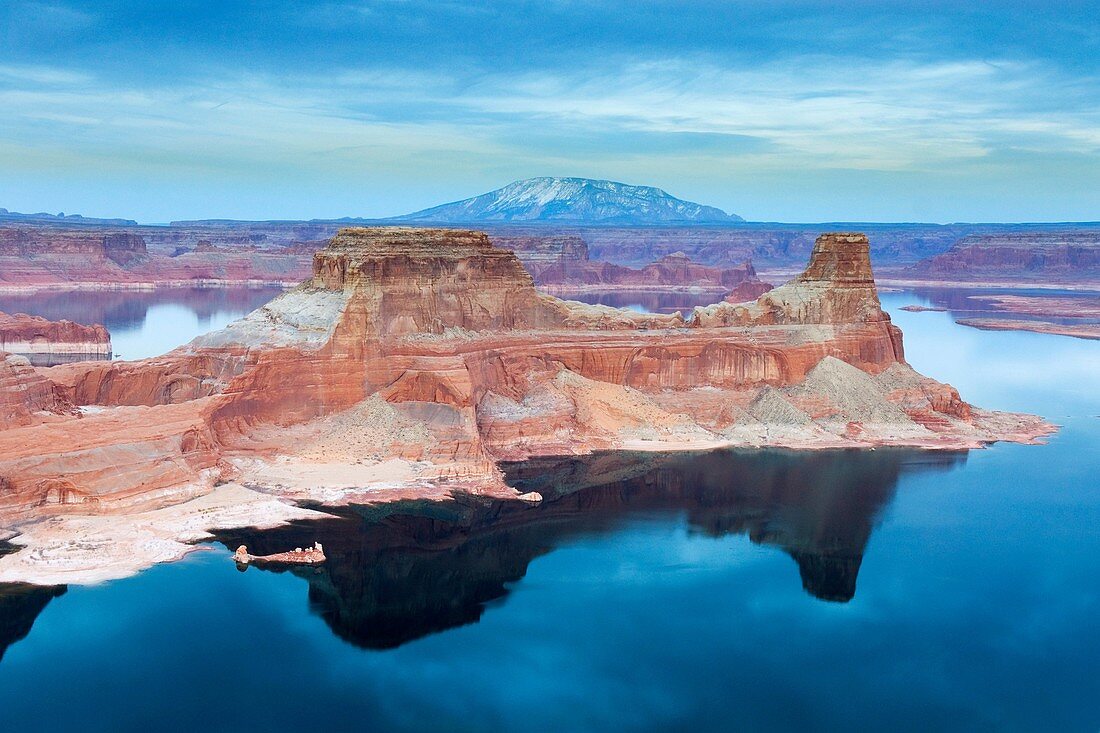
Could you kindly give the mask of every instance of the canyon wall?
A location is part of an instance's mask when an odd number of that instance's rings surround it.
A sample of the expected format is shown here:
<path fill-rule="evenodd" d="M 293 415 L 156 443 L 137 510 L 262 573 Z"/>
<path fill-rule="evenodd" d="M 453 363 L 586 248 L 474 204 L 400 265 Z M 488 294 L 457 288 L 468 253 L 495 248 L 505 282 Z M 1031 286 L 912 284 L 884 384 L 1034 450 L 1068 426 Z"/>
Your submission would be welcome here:
<path fill-rule="evenodd" d="M 74 361 L 110 359 L 112 354 L 110 335 L 102 325 L 87 326 L 67 321 L 54 321 L 22 314 L 11 315 L 0 312 L 0 351 L 27 357 L 35 366 L 51 366 L 55 364 Z"/>
<path fill-rule="evenodd" d="M 199 237 L 206 232 L 175 231 L 154 227 L 133 227 L 122 230 L 90 226 L 63 227 L 8 224 L 0 227 L 0 287 L 13 288 L 58 285 L 109 288 L 138 285 L 257 281 L 294 283 L 308 275 L 314 246 L 300 247 L 293 244 L 266 248 L 255 245 L 248 234 L 229 234 L 231 245 L 218 247 Z"/>
<path fill-rule="evenodd" d="M 914 264 L 903 271 L 904 276 L 937 280 L 1043 280 L 1061 282 L 1070 282 L 1082 280 L 1100 280 L 1100 229 L 1092 231 L 1068 231 L 1013 233 L 968 236 L 961 239 L 946 252 Z"/>
<path fill-rule="evenodd" d="M 513 250 L 538 285 L 557 291 L 563 287 L 577 289 L 601 289 L 614 288 L 657 289 L 673 287 L 690 287 L 728 291 L 741 285 L 759 283 L 751 262 L 747 261 L 732 267 L 711 267 L 697 264 L 682 252 L 675 252 L 637 268 L 590 259 L 587 245 L 582 237 L 571 235 L 549 236 L 511 236 L 494 234 L 491 238 L 495 246 Z M 751 284 L 741 292 L 750 292 Z"/>
<path fill-rule="evenodd" d="M 495 247 L 485 233 L 461 230 L 349 227 L 313 256 L 311 278 L 243 319 L 162 357 L 142 361 L 69 364 L 38 372 L 14 362 L 5 400 L 34 382 L 37 401 L 8 418 L 21 426 L 0 431 L 0 518 L 13 523 L 55 512 L 123 513 L 183 501 L 235 481 L 287 498 L 327 502 L 446 497 L 455 490 L 514 497 L 496 468 L 499 461 L 624 449 L 667 450 L 733 445 L 814 447 L 912 445 L 940 448 L 976 447 L 993 440 L 1029 441 L 1051 429 L 1038 418 L 982 411 L 965 403 L 954 389 L 917 374 L 904 361 L 901 334 L 878 304 L 865 235 L 831 234 L 817 238 L 807 269 L 792 281 L 747 303 L 721 302 L 686 315 L 645 314 L 560 300 L 539 292 L 514 252 Z"/>
<path fill-rule="evenodd" d="M 0 352 L 0 431 L 6 431 L 15 427 L 34 423 L 40 420 L 44 414 L 72 414 L 76 408 L 63 396 L 63 389 L 37 372 L 26 358 Z M 0 495 L 11 486 L 0 475 Z"/>
<path fill-rule="evenodd" d="M 0 223 L 0 288 L 39 287 L 54 284 L 107 287 L 162 283 L 259 281 L 289 285 L 309 276 L 313 254 L 344 226 L 340 221 L 289 222 L 198 221 L 156 226 L 65 220 L 14 220 Z M 788 272 L 807 260 L 816 238 L 829 225 L 781 224 L 604 226 L 494 223 L 486 231 L 497 246 L 515 251 L 538 285 L 574 287 L 736 287 L 738 279 L 754 281 L 749 261 L 770 271 Z M 1031 272 L 1039 260 L 1045 271 L 1053 272 L 1064 263 L 1066 279 L 1074 276 L 1074 268 L 1093 267 L 1086 250 L 1094 244 L 1098 229 L 1095 225 L 952 224 L 867 224 L 872 237 L 871 257 L 877 265 L 891 268 L 891 277 L 947 278 L 970 272 L 977 279 L 984 268 L 1018 267 Z M 982 242 L 1018 252 L 1004 255 L 961 251 Z M 1044 240 L 1067 245 L 1064 254 L 1034 251 L 1047 249 Z"/>

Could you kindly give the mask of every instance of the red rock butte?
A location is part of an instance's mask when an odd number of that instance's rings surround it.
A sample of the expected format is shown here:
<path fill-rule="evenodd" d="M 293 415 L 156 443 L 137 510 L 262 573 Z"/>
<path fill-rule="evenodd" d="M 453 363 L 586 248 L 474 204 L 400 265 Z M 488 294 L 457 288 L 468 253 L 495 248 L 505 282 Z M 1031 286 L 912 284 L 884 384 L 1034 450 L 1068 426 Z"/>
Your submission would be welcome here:
<path fill-rule="evenodd" d="M 54 513 L 128 513 L 190 500 L 233 482 L 283 498 L 331 502 L 443 497 L 455 490 L 513 496 L 496 467 L 497 461 L 622 449 L 673 450 L 737 445 L 809 448 L 888 445 L 967 448 L 998 440 L 1031 441 L 1051 428 L 1035 417 L 972 409 L 953 388 L 917 374 L 904 361 L 901 334 L 879 305 L 864 234 L 827 234 L 818 238 L 806 271 L 790 282 L 746 303 L 721 302 L 686 314 L 644 314 L 562 300 L 538 292 L 514 252 L 494 247 L 485 234 L 472 231 L 400 228 L 348 228 L 314 256 L 312 278 L 242 319 L 164 356 L 143 361 L 82 363 L 35 370 L 19 363 L 0 374 L 0 403 L 11 417 L 0 435 L 0 526 Z"/>

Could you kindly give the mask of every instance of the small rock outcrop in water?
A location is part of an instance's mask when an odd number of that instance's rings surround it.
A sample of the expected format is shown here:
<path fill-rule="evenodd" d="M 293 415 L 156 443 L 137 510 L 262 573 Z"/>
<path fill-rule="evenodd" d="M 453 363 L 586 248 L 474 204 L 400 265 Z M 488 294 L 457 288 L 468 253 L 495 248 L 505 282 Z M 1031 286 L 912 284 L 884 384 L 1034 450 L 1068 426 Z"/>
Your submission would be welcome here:
<path fill-rule="evenodd" d="M 240 565 L 248 565 L 254 563 L 262 565 L 315 565 L 327 561 L 321 543 L 315 542 L 313 546 L 309 548 L 296 547 L 294 550 L 266 555 L 251 555 L 245 545 L 239 546 L 233 556 L 233 560 Z"/>
<path fill-rule="evenodd" d="M 1002 439 L 1029 443 L 1052 428 L 1032 416 L 982 411 L 965 403 L 954 389 L 917 374 L 904 362 L 901 333 L 881 309 L 871 273 L 866 237 L 852 233 L 820 236 L 803 275 L 749 303 L 717 303 L 687 315 L 645 314 L 566 301 L 539 293 L 514 253 L 494 247 L 486 235 L 468 230 L 344 229 L 314 257 L 312 279 L 235 323 L 162 357 L 134 363 L 83 363 L 55 367 L 39 378 L 44 392 L 84 409 L 81 417 L 23 415 L 28 426 L 0 431 L 0 526 L 94 502 L 98 515 L 125 514 L 154 499 L 161 505 L 196 497 L 262 487 L 265 493 L 251 499 L 271 512 L 271 495 L 328 503 L 445 497 L 457 491 L 516 498 L 496 468 L 499 461 L 624 449 L 672 450 L 730 445 L 776 445 L 806 448 L 890 445 L 966 448 Z M 247 512 L 217 516 L 200 503 L 196 508 L 205 523 L 250 523 Z M 27 560 L 23 552 L 0 559 L 0 581 L 6 564 Z"/>

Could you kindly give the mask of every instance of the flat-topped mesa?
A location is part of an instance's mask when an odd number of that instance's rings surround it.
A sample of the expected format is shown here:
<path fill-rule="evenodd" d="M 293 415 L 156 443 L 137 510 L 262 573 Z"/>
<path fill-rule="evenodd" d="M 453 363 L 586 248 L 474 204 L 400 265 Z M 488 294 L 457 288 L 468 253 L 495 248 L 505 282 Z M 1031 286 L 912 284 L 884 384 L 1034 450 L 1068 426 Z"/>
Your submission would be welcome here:
<path fill-rule="evenodd" d="M 315 259 L 314 277 L 239 321 L 162 357 L 139 362 L 71 364 L 38 371 L 17 356 L 0 360 L 0 526 L 26 526 L 24 550 L 0 558 L 0 580 L 52 577 L 82 568 L 96 574 L 104 556 L 103 541 L 82 538 L 102 525 L 32 523 L 57 513 L 135 513 L 138 538 L 153 524 L 183 554 L 201 528 L 254 524 L 291 516 L 277 497 L 344 503 L 443 498 L 456 491 L 517 498 L 501 479 L 496 463 L 540 455 L 572 455 L 601 450 L 670 450 L 734 445 L 814 448 L 889 445 L 967 448 L 998 440 L 1031 441 L 1052 429 L 1039 418 L 971 409 L 954 389 L 919 375 L 901 361 L 900 333 L 880 309 L 862 235 L 823 236 L 804 275 L 750 303 L 720 303 L 696 310 L 689 324 L 680 315 L 640 314 L 540 295 L 513 252 L 494 248 L 485 235 L 464 230 L 344 229 Z M 162 543 L 130 539 L 120 545 L 132 549 L 137 566 L 163 558 Z M 180 514 L 144 511 L 177 502 Z M 807 585 L 815 585 L 815 568 L 803 565 Z M 842 586 L 824 591 L 840 598 Z"/>
<path fill-rule="evenodd" d="M 0 350 L 26 357 L 36 366 L 46 366 L 74 361 L 111 359 L 112 351 L 110 335 L 103 325 L 88 326 L 68 321 L 53 321 L 29 315 L 0 313 Z"/>
<path fill-rule="evenodd" d="M 398 336 L 415 333 L 442 333 L 449 329 L 476 331 L 505 328 L 544 328 L 565 322 L 565 312 L 558 302 L 538 294 L 529 275 L 512 251 L 495 248 L 485 233 L 475 231 L 405 228 L 343 228 L 326 247 L 314 256 L 313 288 L 345 291 L 350 299 L 343 323 L 365 336 Z"/>

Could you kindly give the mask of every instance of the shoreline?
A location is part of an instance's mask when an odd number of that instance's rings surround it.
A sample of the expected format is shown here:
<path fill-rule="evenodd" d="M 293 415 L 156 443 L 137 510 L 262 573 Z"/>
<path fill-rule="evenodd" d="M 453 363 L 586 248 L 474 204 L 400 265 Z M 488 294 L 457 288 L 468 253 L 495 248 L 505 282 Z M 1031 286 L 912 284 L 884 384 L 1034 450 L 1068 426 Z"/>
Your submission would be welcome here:
<path fill-rule="evenodd" d="M 888 274 L 875 276 L 876 285 L 882 289 L 895 288 L 910 290 L 918 288 L 998 290 L 1041 290 L 1091 293 L 1100 291 L 1100 281 L 1064 282 L 1037 281 L 989 280 L 968 281 L 964 280 L 927 280 L 893 277 Z"/>
<path fill-rule="evenodd" d="M 95 281 L 15 284 L 0 284 L 0 294 L 5 295 L 13 294 L 36 293 L 43 291 L 67 292 L 94 291 L 124 291 L 149 292 L 161 289 L 214 289 L 245 287 L 252 289 L 259 289 L 271 287 L 291 288 L 300 284 L 302 280 L 269 280 L 255 279 L 233 280 L 211 279 L 191 279 L 189 280 L 178 280 L 119 282 L 112 283 Z"/>
<path fill-rule="evenodd" d="M 703 293 L 711 293 L 722 294 L 728 292 L 732 289 L 724 286 L 702 285 L 655 285 L 651 286 L 639 285 L 602 285 L 595 286 L 573 285 L 545 285 L 535 284 L 536 290 L 552 295 L 562 295 L 592 293 L 618 293 L 622 292 L 631 293 L 678 293 L 685 292 L 702 294 Z"/>
<path fill-rule="evenodd" d="M 1100 340 L 1100 324 L 1063 325 L 1045 321 L 1033 321 L 1017 319 L 982 318 L 965 318 L 954 321 L 960 325 L 986 331 L 1013 331 L 1034 333 L 1075 338 L 1086 340 Z"/>
<path fill-rule="evenodd" d="M 300 284 L 301 280 L 235 279 L 175 279 L 171 280 L 120 282 L 86 281 L 72 281 L 17 284 L 0 282 L 0 295 L 31 293 L 46 291 L 153 291 L 161 289 L 216 289 L 242 287 L 257 289 L 271 287 L 292 288 Z M 998 280 L 930 280 L 895 277 L 888 274 L 875 276 L 876 285 L 883 290 L 924 288 L 1002 290 L 1040 290 L 1078 292 L 1100 292 L 1100 281 L 1069 282 Z M 563 294 L 636 292 L 643 293 L 725 293 L 732 289 L 721 285 L 679 285 L 675 284 L 637 285 L 602 284 L 598 285 L 536 284 L 535 289 L 552 295 Z M 758 272 L 761 282 L 779 281 L 791 275 L 787 270 L 763 271 Z"/>
<path fill-rule="evenodd" d="M 235 463 L 242 474 L 232 481 L 211 486 L 206 492 L 192 482 L 169 492 L 193 495 L 185 501 L 127 512 L 80 512 L 81 505 L 59 506 L 51 513 L 0 529 L 0 534 L 16 551 L 0 556 L 0 582 L 18 582 L 36 585 L 92 585 L 133 576 L 157 565 L 181 560 L 213 539 L 214 531 L 246 528 L 271 529 L 296 521 L 327 518 L 334 515 L 326 510 L 355 505 L 384 505 L 407 501 L 444 502 L 462 492 L 496 501 L 530 503 L 498 474 L 444 480 L 433 463 L 427 475 L 417 472 L 409 462 L 391 458 L 368 464 L 341 461 L 297 460 L 286 456 Z M 813 452 L 835 450 L 909 449 L 925 451 L 966 452 L 1004 443 L 1040 445 L 1060 427 L 1041 417 L 991 411 L 990 416 L 1004 416 L 1021 420 L 1018 432 L 1007 431 L 994 440 L 963 439 L 939 440 L 899 436 L 895 439 L 846 440 L 824 435 L 774 436 L 774 442 L 755 442 L 741 438 L 647 440 L 622 438 L 613 447 L 566 453 L 533 453 L 518 460 L 500 459 L 497 466 L 530 460 L 592 456 L 610 453 L 707 453 L 720 450 Z M 372 477 L 365 483 L 354 479 Z"/>

